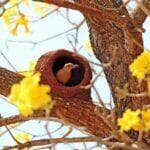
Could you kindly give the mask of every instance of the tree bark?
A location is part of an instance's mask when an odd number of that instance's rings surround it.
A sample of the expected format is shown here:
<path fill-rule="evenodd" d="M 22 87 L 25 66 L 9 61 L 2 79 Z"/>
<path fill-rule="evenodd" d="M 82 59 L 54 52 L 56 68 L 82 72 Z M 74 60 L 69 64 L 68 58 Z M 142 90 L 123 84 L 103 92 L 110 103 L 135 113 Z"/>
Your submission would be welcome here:
<path fill-rule="evenodd" d="M 144 105 L 150 104 L 150 96 L 136 97 L 126 97 L 122 99 L 118 99 L 116 88 L 123 88 L 124 84 L 128 84 L 128 92 L 138 94 L 147 91 L 147 84 L 144 82 L 139 83 L 136 78 L 132 77 L 131 73 L 129 71 L 129 66 L 137 56 L 141 54 L 144 50 L 143 45 L 142 33 L 137 30 L 135 24 L 140 25 L 141 22 L 144 21 L 146 16 L 144 15 L 140 21 L 135 17 L 133 22 L 129 20 L 128 24 L 127 22 L 125 29 L 118 26 L 117 22 L 115 23 L 110 20 L 110 21 L 103 20 L 95 15 L 90 14 L 85 15 L 89 29 L 91 42 L 95 55 L 99 59 L 101 63 L 107 63 L 112 59 L 111 66 L 103 68 L 114 100 L 116 116 L 121 117 L 123 112 L 127 109 L 131 108 L 131 109 L 135 110 L 139 108 L 142 109 Z M 84 5 L 98 8 L 99 7 L 119 9 L 122 4 L 121 0 L 102 0 L 100 1 L 96 0 L 90 5 L 84 1 L 76 0 Z M 119 18 L 123 15 L 128 15 L 128 11 L 124 8 L 117 12 Z M 131 131 L 129 134 L 130 137 L 137 140 L 138 134 L 137 132 Z"/>
<path fill-rule="evenodd" d="M 79 128 L 84 128 L 84 131 L 89 133 L 103 138 L 111 135 L 111 128 L 110 124 L 107 124 L 103 119 L 103 114 L 99 113 L 101 109 L 101 108 L 93 104 L 91 100 L 87 100 L 87 101 L 80 99 L 74 98 L 68 99 L 70 98 L 64 98 L 52 97 L 52 98 L 55 102 L 53 109 L 49 112 L 51 113 L 47 116 L 46 112 L 41 110 L 37 111 L 31 116 L 27 117 L 17 116 L 13 116 L 9 118 L 0 119 L 0 127 L 3 126 L 16 123 L 18 122 L 25 121 L 33 119 L 39 119 L 43 117 L 54 117 L 62 120 L 65 124 L 69 124 Z M 9 95 L 10 91 L 12 85 L 19 82 L 23 77 L 22 75 L 18 74 L 3 68 L 0 68 L 0 94 L 7 96 Z M 98 112 L 95 110 L 99 110 Z"/>
<path fill-rule="evenodd" d="M 87 23 L 89 27 L 90 37 L 93 49 L 96 56 L 101 62 L 102 63 L 106 63 L 110 61 L 114 54 L 115 56 L 113 60 L 113 61 L 109 67 L 104 67 L 104 72 L 105 74 L 110 87 L 113 98 L 115 103 L 117 116 L 120 116 L 125 109 L 130 108 L 134 109 L 141 108 L 144 106 L 142 105 L 150 104 L 150 97 L 146 96 L 140 97 L 127 97 L 123 99 L 120 99 L 117 97 L 116 90 L 117 87 L 122 88 L 127 82 L 129 86 L 128 90 L 132 93 L 140 93 L 146 91 L 147 91 L 147 87 L 145 83 L 141 82 L 140 86 L 136 79 L 132 77 L 129 71 L 129 66 L 137 56 L 143 52 L 143 46 L 142 33 L 137 31 L 136 27 L 134 26 L 132 22 L 129 21 L 125 28 L 121 28 L 117 25 L 117 21 L 116 23 L 109 21 L 102 20 L 98 17 L 92 15 L 88 15 L 86 16 L 87 20 Z M 112 8 L 116 9 L 117 8 L 119 9 L 122 4 L 121 0 L 116 1 L 112 0 L 111 1 L 107 0 L 103 1 L 102 0 L 100 1 L 94 1 L 94 5 L 98 8 L 98 6 L 108 8 Z M 129 12 L 124 8 L 123 10 L 118 11 L 118 17 L 120 17 L 125 14 Z M 85 6 L 85 1 L 84 4 Z"/>

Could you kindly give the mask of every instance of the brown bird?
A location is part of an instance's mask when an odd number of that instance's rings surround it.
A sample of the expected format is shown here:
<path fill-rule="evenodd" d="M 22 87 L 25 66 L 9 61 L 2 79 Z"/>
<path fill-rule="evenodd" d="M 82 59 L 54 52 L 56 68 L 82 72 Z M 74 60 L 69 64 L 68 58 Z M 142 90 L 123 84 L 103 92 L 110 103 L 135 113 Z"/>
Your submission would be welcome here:
<path fill-rule="evenodd" d="M 70 79 L 72 74 L 71 72 L 74 68 L 75 69 L 79 67 L 77 64 L 70 63 L 68 63 L 64 65 L 62 69 L 58 70 L 57 74 L 56 72 L 56 77 L 59 82 L 65 85 Z"/>

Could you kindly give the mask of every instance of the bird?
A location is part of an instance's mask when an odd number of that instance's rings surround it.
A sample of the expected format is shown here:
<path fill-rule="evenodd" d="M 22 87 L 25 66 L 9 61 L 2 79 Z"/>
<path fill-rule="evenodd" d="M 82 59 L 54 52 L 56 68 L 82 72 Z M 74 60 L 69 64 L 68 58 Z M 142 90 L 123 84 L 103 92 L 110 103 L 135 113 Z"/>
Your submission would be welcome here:
<path fill-rule="evenodd" d="M 61 83 L 64 85 L 70 80 L 72 73 L 70 72 L 74 69 L 78 68 L 80 66 L 76 64 L 75 64 L 68 62 L 70 63 L 66 63 L 61 69 L 57 71 L 56 75 L 56 79 Z"/>

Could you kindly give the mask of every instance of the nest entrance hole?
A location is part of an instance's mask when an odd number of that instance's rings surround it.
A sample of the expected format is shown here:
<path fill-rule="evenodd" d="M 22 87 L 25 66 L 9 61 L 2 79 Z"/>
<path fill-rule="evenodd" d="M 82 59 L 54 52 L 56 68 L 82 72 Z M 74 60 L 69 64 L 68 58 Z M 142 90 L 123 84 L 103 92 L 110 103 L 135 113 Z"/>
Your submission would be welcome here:
<path fill-rule="evenodd" d="M 67 56 L 63 56 L 58 58 L 54 61 L 53 67 L 52 69 L 55 76 L 56 76 L 56 73 L 61 69 L 62 69 L 65 64 L 70 63 L 76 64 L 80 66 L 79 67 L 75 69 L 73 69 L 71 73 L 72 73 L 70 80 L 64 85 L 67 86 L 72 87 L 77 85 L 80 84 L 84 77 L 85 70 L 82 64 L 77 60 L 71 57 Z"/>

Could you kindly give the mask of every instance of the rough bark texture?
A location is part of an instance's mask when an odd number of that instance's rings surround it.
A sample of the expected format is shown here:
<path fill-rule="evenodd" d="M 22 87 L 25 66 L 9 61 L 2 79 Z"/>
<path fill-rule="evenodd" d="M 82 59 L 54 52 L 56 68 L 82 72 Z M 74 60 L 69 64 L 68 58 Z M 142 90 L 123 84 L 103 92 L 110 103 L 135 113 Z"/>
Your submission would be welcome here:
<path fill-rule="evenodd" d="M 110 61 L 113 56 L 113 52 L 115 54 L 114 59 L 111 66 L 104 69 L 105 74 L 108 82 L 110 86 L 112 93 L 116 106 L 116 112 L 119 117 L 126 108 L 130 108 L 135 109 L 140 108 L 145 104 L 150 104 L 150 98 L 148 97 L 132 98 L 134 97 L 127 97 L 124 99 L 118 99 L 117 95 L 116 94 L 116 89 L 117 87 L 121 88 L 127 83 L 129 83 L 129 92 L 134 93 L 139 93 L 147 90 L 146 84 L 145 83 L 141 83 L 141 85 L 138 84 L 135 78 L 131 77 L 131 75 L 129 71 L 129 66 L 138 55 L 143 52 L 143 47 L 142 34 L 136 30 L 135 26 L 129 21 L 126 27 L 125 28 L 121 28 L 117 26 L 117 21 L 116 24 L 109 21 L 102 20 L 98 17 L 94 16 L 89 16 L 89 15 L 85 17 L 87 17 L 87 21 L 89 28 L 90 34 L 90 38 L 92 43 L 93 49 L 97 58 L 103 63 L 106 63 Z M 120 0 L 116 1 L 112 0 L 108 0 L 102 1 L 95 0 L 93 6 L 94 8 L 94 5 L 97 9 L 98 7 L 99 6 L 107 8 L 119 8 L 122 4 Z M 128 12 L 124 9 L 119 11 L 118 12 L 118 17 L 120 17 L 126 13 Z M 90 5 L 88 4 L 89 3 L 81 2 L 87 5 Z M 137 43 L 135 41 L 136 39 Z"/>
<path fill-rule="evenodd" d="M 10 92 L 10 87 L 15 83 L 17 83 L 24 77 L 16 73 L 14 73 L 10 71 L 3 68 L 0 68 L 0 94 L 5 96 L 9 94 Z"/>
<path fill-rule="evenodd" d="M 134 110 L 142 107 L 147 104 L 150 104 L 150 97 L 146 96 L 140 97 L 128 97 L 121 99 L 117 98 L 116 87 L 122 88 L 128 82 L 128 89 L 130 93 L 139 93 L 147 91 L 147 86 L 143 81 L 140 85 L 135 78 L 132 77 L 129 71 L 129 66 L 137 56 L 143 52 L 143 46 L 142 33 L 138 32 L 136 28 L 130 20 L 127 24 L 125 28 L 121 28 L 113 22 L 104 20 L 101 20 L 101 18 L 91 15 L 85 15 L 89 29 L 91 42 L 94 52 L 96 56 L 102 63 L 106 63 L 110 61 L 114 57 L 113 61 L 111 66 L 104 68 L 104 72 L 107 80 L 109 84 L 111 91 L 115 104 L 115 108 L 117 117 L 121 117 L 123 112 L 127 109 L 130 108 Z M 121 0 L 113 1 L 115 0 L 95 0 L 89 5 L 96 8 L 102 7 L 107 8 L 119 8 L 122 4 Z M 116 13 L 120 17 L 123 15 L 128 14 L 127 10 L 124 8 Z M 136 140 L 138 133 L 131 131 L 130 136 L 131 137 Z M 140 21 L 138 20 L 134 23 L 140 24 L 146 18 L 145 14 Z M 90 2 L 86 2 L 81 0 L 76 1 L 88 6 Z"/>
<path fill-rule="evenodd" d="M 96 109 L 100 110 L 100 108 L 93 104 L 90 97 L 87 101 L 81 99 L 73 98 L 64 98 L 52 97 L 55 102 L 55 104 L 50 114 L 50 117 L 53 117 L 61 119 L 64 123 L 73 125 L 80 128 L 80 127 L 84 127 L 86 132 L 96 135 L 100 137 L 106 137 L 110 136 L 111 130 L 111 128 L 105 123 L 100 115 L 100 113 L 97 113 Z M 8 96 L 10 92 L 10 87 L 15 83 L 19 82 L 19 81 L 24 77 L 18 74 L 7 70 L 3 68 L 0 68 L 0 94 L 5 95 L 3 96 Z M 25 121 L 42 117 L 47 117 L 45 111 L 36 111 L 34 115 L 29 117 L 29 118 L 18 116 L 11 117 L 7 119 L 0 119 L 0 126 L 2 126 L 12 124 L 17 122 L 18 121 Z"/>
<path fill-rule="evenodd" d="M 92 90 L 88 89 L 81 88 L 81 86 L 85 86 L 89 84 L 92 78 L 92 73 L 88 60 L 81 56 L 63 49 L 58 50 L 52 51 L 51 51 L 41 56 L 37 63 L 36 67 L 36 71 L 41 72 L 41 83 L 45 83 L 51 86 L 51 94 L 58 96 L 62 98 L 76 98 L 80 99 L 89 100 L 91 99 L 91 91 Z M 56 78 L 56 74 L 58 70 L 62 68 L 66 63 L 68 63 L 71 62 L 79 65 L 79 68 L 74 70 L 72 70 L 72 74 L 70 79 L 66 85 L 61 84 Z"/>

